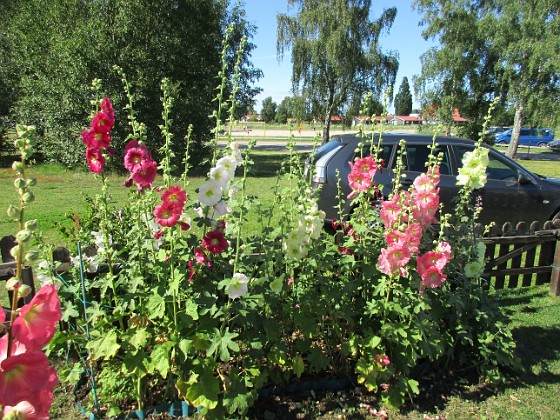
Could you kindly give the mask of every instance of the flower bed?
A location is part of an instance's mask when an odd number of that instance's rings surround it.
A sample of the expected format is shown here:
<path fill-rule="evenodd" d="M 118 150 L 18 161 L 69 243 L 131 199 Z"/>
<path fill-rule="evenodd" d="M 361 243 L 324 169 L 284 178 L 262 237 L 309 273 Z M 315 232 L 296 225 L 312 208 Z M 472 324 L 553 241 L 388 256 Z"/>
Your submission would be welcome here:
<path fill-rule="evenodd" d="M 513 343 L 497 309 L 481 286 L 484 248 L 473 231 L 477 210 L 470 205 L 471 190 L 485 184 L 485 158 L 480 149 L 465 158 L 470 164 L 461 170 L 459 182 L 464 185 L 453 220 L 438 214 L 439 156 L 432 156 L 426 173 L 417 178 L 410 190 L 378 191 L 373 178 L 382 164 L 371 136 L 363 134 L 362 154 L 351 164 L 350 183 L 353 193 L 339 200 L 355 200 L 355 212 L 345 220 L 335 223 L 336 235 L 327 234 L 323 228 L 323 212 L 317 208 L 292 141 L 284 172 L 288 187 L 277 192 L 275 223 L 263 217 L 260 231 L 247 232 L 247 214 L 260 209 L 256 200 L 246 195 L 245 182 L 251 163 L 252 145 L 242 153 L 232 140 L 225 149 L 218 149 L 216 135 L 208 178 L 195 197 L 187 197 L 189 155 L 184 156 L 184 172 L 175 178 L 169 116 L 172 101 L 163 82 L 164 121 L 161 128 L 165 141 L 158 164 L 146 146 L 146 134 L 132 112 L 129 118 L 132 130 L 125 149 L 123 166 L 130 172 L 122 188 L 130 188 L 130 198 L 125 208 L 113 208 L 104 174 L 105 162 L 110 159 L 111 129 L 119 121 L 109 99 L 100 97 L 100 83 L 94 83 L 97 109 L 89 128 L 82 135 L 88 166 L 100 180 L 100 193 L 92 202 L 92 213 L 77 226 L 75 266 L 61 277 L 49 277 L 47 281 L 58 285 L 62 303 L 61 317 L 68 327 L 57 332 L 50 344 L 51 351 L 74 356 L 76 363 L 60 370 L 61 380 L 75 383 L 85 373 L 90 391 L 80 403 L 97 416 L 117 416 L 132 404 L 138 410 L 167 401 L 185 401 L 209 417 L 243 416 L 265 388 L 284 387 L 308 377 L 329 377 L 349 380 L 380 396 L 385 405 L 399 406 L 420 392 L 412 371 L 421 362 L 475 366 L 488 381 L 500 381 L 502 366 L 514 366 Z M 162 185 L 154 186 L 156 168 L 163 174 Z M 109 270 L 88 277 L 101 263 Z M 216 115 L 216 133 L 220 131 L 219 111 Z M 95 249 L 94 253 L 81 252 L 86 245 Z M 131 94 L 128 110 L 134 109 Z"/>

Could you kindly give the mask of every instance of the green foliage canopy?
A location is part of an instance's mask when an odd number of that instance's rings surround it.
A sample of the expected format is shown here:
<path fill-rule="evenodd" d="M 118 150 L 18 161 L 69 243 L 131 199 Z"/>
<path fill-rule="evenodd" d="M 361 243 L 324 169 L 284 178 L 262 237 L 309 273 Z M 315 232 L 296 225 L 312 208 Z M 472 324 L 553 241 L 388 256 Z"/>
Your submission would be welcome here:
<path fill-rule="evenodd" d="M 412 110 L 412 96 L 409 85 L 408 78 L 404 77 L 401 84 L 398 92 L 395 98 L 394 104 L 395 108 L 395 114 L 400 115 L 407 116 L 411 114 Z"/>
<path fill-rule="evenodd" d="M 40 151 L 46 159 L 60 162 L 68 166 L 80 165 L 83 161 L 83 146 L 79 140 L 80 133 L 87 124 L 90 105 L 86 99 L 93 99 L 88 87 L 94 78 L 102 79 L 104 94 L 111 97 L 116 109 L 123 109 L 126 103 L 120 78 L 113 69 L 113 65 L 119 66 L 133 83 L 131 88 L 135 98 L 137 118 L 147 125 L 148 147 L 155 153 L 162 145 L 159 124 L 162 112 L 160 82 L 167 77 L 173 82 L 174 116 L 172 130 L 179 140 L 186 136 L 189 124 L 194 126 L 192 138 L 194 146 L 191 150 L 200 157 L 211 128 L 210 115 L 215 105 L 212 101 L 217 83 L 216 76 L 220 69 L 220 53 L 227 25 L 235 21 L 237 25 L 229 41 L 234 52 L 243 38 L 247 37 L 238 80 L 241 104 L 236 107 L 239 114 L 244 114 L 260 90 L 249 86 L 263 74 L 248 61 L 254 45 L 249 41 L 256 28 L 247 23 L 239 5 L 229 9 L 229 0 L 158 0 L 154 2 L 139 0 L 88 1 L 76 0 L 56 0 L 46 3 L 40 0 L 8 1 L 0 3 L 0 13 L 11 18 L 0 22 L 0 36 L 4 42 L 0 46 L 0 72 L 2 88 L 7 93 L 0 101 L 0 113 L 8 122 L 21 121 L 36 125 L 44 135 Z M 125 116 L 116 114 L 117 122 L 114 132 L 114 143 L 117 150 L 121 149 L 128 129 Z M 174 142 L 175 154 L 178 160 L 184 155 L 185 141 Z M 236 59 L 233 52 L 228 59 L 227 72 L 232 73 Z M 120 162 L 120 156 L 115 156 L 115 162 Z M 196 165 L 199 158 L 190 160 Z"/>

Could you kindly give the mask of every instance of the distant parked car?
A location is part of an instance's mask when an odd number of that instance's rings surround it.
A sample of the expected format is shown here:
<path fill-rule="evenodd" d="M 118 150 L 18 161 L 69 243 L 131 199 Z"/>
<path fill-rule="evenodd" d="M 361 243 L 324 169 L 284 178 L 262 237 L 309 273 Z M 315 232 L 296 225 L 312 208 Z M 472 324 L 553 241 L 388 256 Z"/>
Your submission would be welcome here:
<path fill-rule="evenodd" d="M 548 146 L 552 151 L 556 152 L 560 152 L 560 140 L 554 140 L 549 143 L 548 142 Z"/>
<path fill-rule="evenodd" d="M 550 128 L 522 128 L 520 132 L 519 141 L 518 145 L 527 146 L 531 146 L 546 147 L 548 143 L 554 139 L 554 134 Z M 505 145 L 510 143 L 511 137 L 514 129 L 508 129 L 508 130 L 495 134 L 495 139 L 494 144 L 499 145 Z"/>
<path fill-rule="evenodd" d="M 482 201 L 481 223 L 488 224 L 493 221 L 500 225 L 506 222 L 516 223 L 520 221 L 530 222 L 537 221 L 541 223 L 560 217 L 560 179 L 547 178 L 531 172 L 500 152 L 488 146 L 489 151 L 489 164 L 487 170 L 488 181 L 484 188 L 475 191 Z M 307 161 L 307 169 L 313 189 L 318 196 L 318 205 L 326 214 L 326 222 L 329 223 L 333 218 L 342 219 L 352 212 L 352 200 L 345 200 L 342 206 L 342 214 L 338 210 L 338 187 L 339 179 L 342 196 L 346 198 L 351 191 L 348 181 L 350 163 L 358 156 L 360 139 L 353 135 L 333 136 L 331 141 L 319 148 Z M 405 165 L 404 176 L 400 182 L 403 187 L 409 187 L 419 174 L 426 171 L 426 164 L 432 143 L 432 136 L 409 134 L 383 134 L 379 158 L 384 162 L 383 168 L 376 173 L 375 184 L 383 186 L 383 193 L 386 197 L 391 191 L 397 157 L 397 151 L 401 138 L 406 141 Z M 444 211 L 452 211 L 460 187 L 455 183 L 463 154 L 476 148 L 474 141 L 450 137 L 437 137 L 438 151 L 444 155 L 440 168 L 440 199 L 444 206 Z M 369 145 L 363 152 L 365 157 L 369 150 Z"/>

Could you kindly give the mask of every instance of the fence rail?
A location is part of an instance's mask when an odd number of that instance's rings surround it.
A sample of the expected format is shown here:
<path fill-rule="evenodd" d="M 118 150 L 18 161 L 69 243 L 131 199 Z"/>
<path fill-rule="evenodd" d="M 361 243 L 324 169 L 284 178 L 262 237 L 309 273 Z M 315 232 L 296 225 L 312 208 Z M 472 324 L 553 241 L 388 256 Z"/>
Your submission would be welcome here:
<path fill-rule="evenodd" d="M 549 221 L 542 226 L 535 222 L 528 225 L 522 222 L 514 226 L 508 222 L 500 228 L 494 227 L 483 240 L 486 245 L 486 257 L 487 261 L 483 276 L 492 282 L 495 289 L 527 287 L 549 283 L 551 295 L 558 296 L 560 292 L 560 221 Z"/>

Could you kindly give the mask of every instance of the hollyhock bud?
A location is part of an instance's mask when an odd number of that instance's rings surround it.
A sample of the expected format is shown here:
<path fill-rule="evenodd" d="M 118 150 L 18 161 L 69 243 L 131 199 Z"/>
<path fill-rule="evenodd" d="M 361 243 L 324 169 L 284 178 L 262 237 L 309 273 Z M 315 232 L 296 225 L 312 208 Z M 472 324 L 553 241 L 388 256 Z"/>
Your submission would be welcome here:
<path fill-rule="evenodd" d="M 20 283 L 18 279 L 14 277 L 13 277 L 6 281 L 5 289 L 9 291 L 13 291 L 19 288 L 20 287 Z"/>
<path fill-rule="evenodd" d="M 12 170 L 19 173 L 23 172 L 24 168 L 24 165 L 19 161 L 14 161 L 12 165 Z"/>
<path fill-rule="evenodd" d="M 10 250 L 10 254 L 13 258 L 17 259 L 17 258 L 19 254 L 20 250 L 18 245 L 15 246 L 11 248 L 13 249 Z"/>
<path fill-rule="evenodd" d="M 29 191 L 24 194 L 23 193 L 22 199 L 25 204 L 29 204 L 33 202 L 34 202 L 35 198 L 34 193 L 30 191 Z"/>
<path fill-rule="evenodd" d="M 20 298 L 24 298 L 28 296 L 32 291 L 31 287 L 25 284 L 21 284 L 19 288 L 18 295 Z"/>
<path fill-rule="evenodd" d="M 26 186 L 26 182 L 25 179 L 21 178 L 17 178 L 14 180 L 14 184 L 15 188 L 20 189 L 24 188 Z"/>
<path fill-rule="evenodd" d="M 31 232 L 27 230 L 22 230 L 18 232 L 17 231 L 16 238 L 17 242 L 20 243 L 24 243 L 28 242 L 31 237 Z"/>
<path fill-rule="evenodd" d="M 12 205 L 9 205 L 7 211 L 7 213 L 8 217 L 13 218 L 19 218 L 20 214 L 20 209 Z"/>
<path fill-rule="evenodd" d="M 27 179 L 26 180 L 26 186 L 31 187 L 35 186 L 37 182 L 36 178 L 29 178 Z"/>
<path fill-rule="evenodd" d="M 24 258 L 25 262 L 25 263 L 29 264 L 38 259 L 39 255 L 38 251 L 33 250 L 28 252 L 27 252 Z"/>
<path fill-rule="evenodd" d="M 37 220 L 33 219 L 32 220 L 28 220 L 25 224 L 25 229 L 32 231 L 36 230 L 37 226 Z"/>

